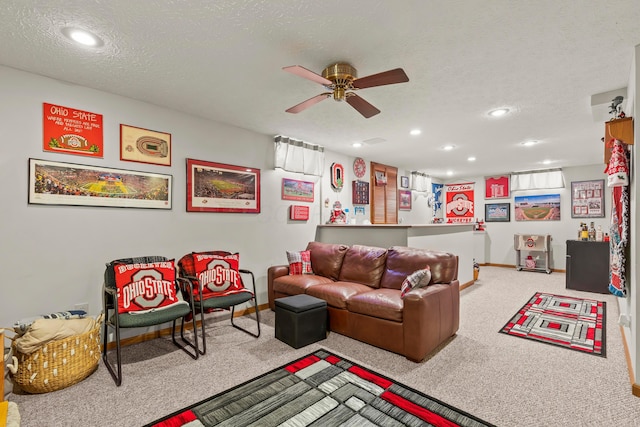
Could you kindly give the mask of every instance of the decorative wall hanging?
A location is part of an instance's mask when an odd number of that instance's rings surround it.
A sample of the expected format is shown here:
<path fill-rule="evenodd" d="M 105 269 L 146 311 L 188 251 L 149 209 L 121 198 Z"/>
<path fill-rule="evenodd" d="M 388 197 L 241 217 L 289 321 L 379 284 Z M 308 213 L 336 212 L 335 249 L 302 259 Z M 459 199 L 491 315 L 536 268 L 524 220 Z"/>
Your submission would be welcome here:
<path fill-rule="evenodd" d="M 282 200 L 291 200 L 309 202 L 314 202 L 314 183 L 312 182 L 296 180 L 295 179 L 283 178 L 282 183 Z"/>
<path fill-rule="evenodd" d="M 366 173 L 366 164 L 364 160 L 359 157 L 354 160 L 353 167 L 354 172 L 355 176 L 359 179 L 363 178 Z"/>
<path fill-rule="evenodd" d="M 167 166 L 171 166 L 171 134 L 120 124 L 120 160 L 129 161 Z"/>
<path fill-rule="evenodd" d="M 103 115 L 47 103 L 43 103 L 43 151 L 103 158 Z"/>
<path fill-rule="evenodd" d="M 401 188 L 409 188 L 409 177 L 407 176 L 401 176 Z"/>
<path fill-rule="evenodd" d="M 399 210 L 411 210 L 411 191 L 409 190 L 399 190 Z"/>
<path fill-rule="evenodd" d="M 309 218 L 309 213 L 310 211 L 309 206 L 299 205 L 290 205 L 290 215 L 289 220 L 296 220 L 307 221 Z"/>
<path fill-rule="evenodd" d="M 600 180 L 580 181 L 571 182 L 571 213 L 572 218 L 600 218 L 605 217 L 604 202 L 604 179 Z"/>
<path fill-rule="evenodd" d="M 474 221 L 474 183 L 461 183 L 459 184 L 446 184 L 446 207 L 445 212 L 447 223 L 469 223 Z"/>
<path fill-rule="evenodd" d="M 489 177 L 485 178 L 485 199 L 509 198 L 510 196 L 509 186 L 510 176 L 498 176 L 496 177 Z"/>
<path fill-rule="evenodd" d="M 29 159 L 29 193 L 28 204 L 35 204 L 88 206 L 172 209 L 172 176 L 168 175 L 92 166 L 33 159 Z"/>
<path fill-rule="evenodd" d="M 520 196 L 514 198 L 515 205 L 514 213 L 516 221 L 530 221 L 553 220 L 561 220 L 560 201 L 560 194 L 548 194 L 542 195 Z"/>
<path fill-rule="evenodd" d="M 364 181 L 352 181 L 352 202 L 355 206 L 355 204 L 369 204 L 369 183 Z"/>
<path fill-rule="evenodd" d="M 496 203 L 492 204 L 485 204 L 485 222 L 510 222 L 510 203 Z"/>
<path fill-rule="evenodd" d="M 340 191 L 342 190 L 344 182 L 344 168 L 342 164 L 338 163 L 333 163 L 331 166 L 331 185 L 335 190 Z"/>
<path fill-rule="evenodd" d="M 384 172 L 382 171 L 375 171 L 375 182 L 376 186 L 383 186 L 387 184 L 387 178 Z"/>
<path fill-rule="evenodd" d="M 433 201 L 432 205 L 433 211 L 433 217 L 442 217 L 442 193 L 444 185 L 437 183 L 432 183 L 432 189 Z"/>
<path fill-rule="evenodd" d="M 187 212 L 219 212 L 242 213 L 260 213 L 260 169 L 211 162 L 191 159 L 187 159 Z"/>

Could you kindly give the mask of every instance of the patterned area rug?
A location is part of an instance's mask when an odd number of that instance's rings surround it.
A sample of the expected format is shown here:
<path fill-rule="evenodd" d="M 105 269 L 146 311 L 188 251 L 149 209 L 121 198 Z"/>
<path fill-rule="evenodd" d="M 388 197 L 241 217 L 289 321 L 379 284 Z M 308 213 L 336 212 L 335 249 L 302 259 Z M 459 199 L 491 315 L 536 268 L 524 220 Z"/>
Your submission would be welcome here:
<path fill-rule="evenodd" d="M 427 425 L 452 427 L 459 426 L 488 426 L 492 425 L 464 412 L 324 350 L 319 350 L 312 354 L 168 416 L 146 426 L 169 427 L 232 426 L 323 426 L 423 426 Z"/>
<path fill-rule="evenodd" d="M 605 338 L 605 325 L 606 303 L 601 301 L 549 294 L 537 292 L 500 331 L 506 334 L 538 341 L 599 356 L 606 357 Z"/>

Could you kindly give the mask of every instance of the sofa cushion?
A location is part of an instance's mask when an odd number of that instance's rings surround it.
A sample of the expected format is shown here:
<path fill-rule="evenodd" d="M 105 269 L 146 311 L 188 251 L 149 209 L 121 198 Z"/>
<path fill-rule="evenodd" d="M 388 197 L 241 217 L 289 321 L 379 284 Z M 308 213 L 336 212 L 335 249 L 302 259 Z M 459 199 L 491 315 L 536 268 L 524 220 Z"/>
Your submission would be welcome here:
<path fill-rule="evenodd" d="M 310 257 L 310 251 L 301 251 L 297 252 L 291 251 L 286 251 L 288 261 L 289 265 L 289 275 L 313 274 Z"/>
<path fill-rule="evenodd" d="M 362 284 L 350 282 L 330 282 L 332 283 L 318 284 L 307 288 L 306 291 L 307 294 L 326 301 L 328 305 L 336 308 L 345 309 L 347 308 L 347 300 L 353 296 L 361 293 L 370 292 L 371 288 Z"/>
<path fill-rule="evenodd" d="M 380 288 L 380 281 L 384 272 L 387 255 L 387 249 L 378 247 L 359 245 L 353 245 L 348 250 L 346 254 L 340 271 L 339 280 L 343 281 L 361 283 L 373 288 Z"/>
<path fill-rule="evenodd" d="M 347 302 L 347 309 L 351 312 L 375 317 L 398 322 L 402 322 L 403 318 L 403 301 L 399 291 L 392 289 L 382 289 L 371 290 L 368 292 L 360 293 L 349 298 Z"/>
<path fill-rule="evenodd" d="M 322 276 L 312 275 L 286 275 L 274 279 L 273 284 L 273 289 L 275 292 L 292 295 L 304 294 L 309 287 L 325 283 L 334 283 L 331 279 Z"/>
<path fill-rule="evenodd" d="M 311 255 L 311 263 L 314 273 L 321 276 L 327 277 L 333 280 L 338 280 L 344 257 L 350 247 L 340 244 L 333 244 L 318 242 L 309 242 L 306 249 L 310 251 Z"/>
<path fill-rule="evenodd" d="M 438 283 L 449 283 L 457 278 L 457 257 L 451 253 L 406 247 L 394 246 L 389 249 L 384 274 L 382 278 L 380 287 L 400 290 L 403 282 L 405 278 L 417 270 L 424 269 L 427 264 L 431 268 L 431 284 Z"/>

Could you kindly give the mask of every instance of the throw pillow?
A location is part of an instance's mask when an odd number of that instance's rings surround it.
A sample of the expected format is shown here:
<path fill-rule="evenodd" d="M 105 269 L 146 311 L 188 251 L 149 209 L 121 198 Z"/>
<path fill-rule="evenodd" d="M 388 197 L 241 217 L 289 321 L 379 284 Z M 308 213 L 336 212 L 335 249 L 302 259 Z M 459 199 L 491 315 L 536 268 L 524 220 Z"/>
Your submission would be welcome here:
<path fill-rule="evenodd" d="M 292 275 L 313 274 L 313 272 L 311 264 L 310 251 L 306 250 L 305 251 L 295 252 L 288 251 L 286 252 L 289 265 L 289 274 Z"/>
<path fill-rule="evenodd" d="M 193 257 L 195 272 L 198 279 L 198 285 L 202 287 L 202 292 L 201 299 L 205 299 L 216 296 L 220 296 L 243 292 L 250 292 L 244 286 L 239 271 L 239 253 L 225 255 L 208 253 L 193 253 Z M 194 289 L 194 297 L 199 298 L 199 290 L 197 286 Z"/>
<path fill-rule="evenodd" d="M 424 287 L 428 285 L 431 279 L 431 273 L 429 265 L 424 269 L 418 270 L 414 272 L 406 278 L 403 282 L 401 289 L 401 298 L 404 298 L 406 294 L 414 288 Z"/>
<path fill-rule="evenodd" d="M 178 293 L 175 281 L 176 273 L 174 260 L 160 262 L 131 264 L 115 264 L 114 268 L 117 291 L 117 297 L 118 309 L 120 313 L 145 313 L 153 310 L 164 309 L 175 304 L 187 304 Z"/>

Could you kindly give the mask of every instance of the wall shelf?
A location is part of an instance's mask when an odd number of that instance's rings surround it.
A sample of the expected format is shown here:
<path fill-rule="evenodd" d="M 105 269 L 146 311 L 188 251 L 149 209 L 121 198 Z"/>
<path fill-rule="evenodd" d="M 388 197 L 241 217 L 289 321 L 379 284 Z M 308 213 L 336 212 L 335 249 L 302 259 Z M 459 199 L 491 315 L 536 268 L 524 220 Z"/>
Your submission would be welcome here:
<path fill-rule="evenodd" d="M 611 154 L 611 148 L 609 145 L 610 139 L 617 139 L 628 145 L 634 145 L 634 136 L 633 121 L 632 117 L 627 117 L 620 119 L 612 120 L 605 123 L 604 152 L 604 163 L 608 165 Z"/>

